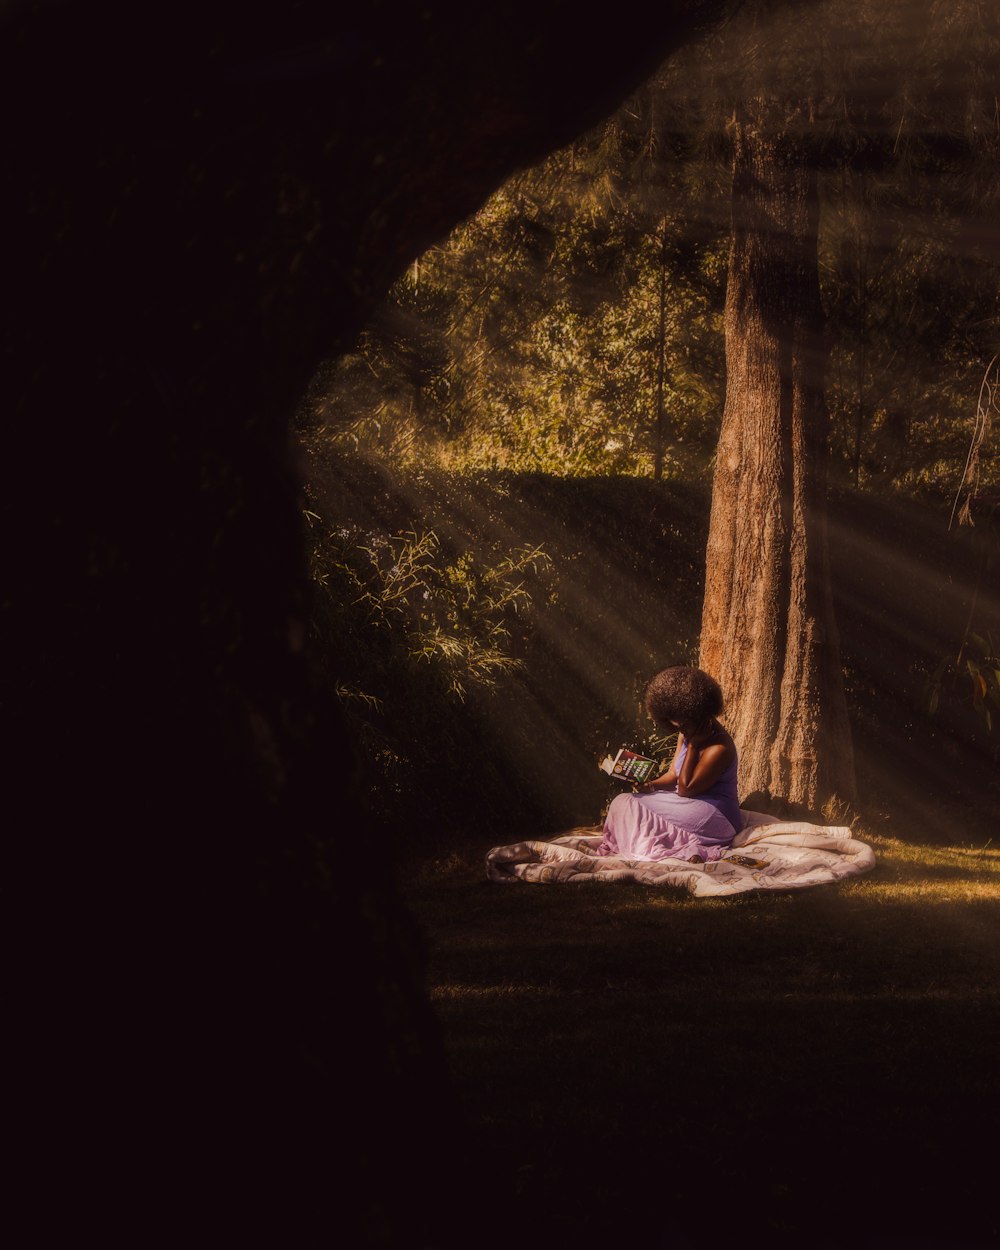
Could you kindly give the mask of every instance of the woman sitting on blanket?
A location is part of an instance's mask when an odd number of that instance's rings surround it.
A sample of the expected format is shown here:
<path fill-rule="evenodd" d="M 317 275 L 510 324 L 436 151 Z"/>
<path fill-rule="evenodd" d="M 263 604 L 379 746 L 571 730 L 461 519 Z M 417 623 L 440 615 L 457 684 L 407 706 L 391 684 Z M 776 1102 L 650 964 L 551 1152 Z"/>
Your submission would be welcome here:
<path fill-rule="evenodd" d="M 675 858 L 696 862 L 718 859 L 742 826 L 737 787 L 737 752 L 731 737 L 715 718 L 722 712 L 722 692 L 717 682 L 698 668 L 675 665 L 660 672 L 647 683 L 644 696 L 646 710 L 659 729 L 680 729 L 676 751 L 668 771 L 645 786 L 616 797 L 610 805 L 604 827 L 604 836 L 595 854 L 647 861 Z"/>

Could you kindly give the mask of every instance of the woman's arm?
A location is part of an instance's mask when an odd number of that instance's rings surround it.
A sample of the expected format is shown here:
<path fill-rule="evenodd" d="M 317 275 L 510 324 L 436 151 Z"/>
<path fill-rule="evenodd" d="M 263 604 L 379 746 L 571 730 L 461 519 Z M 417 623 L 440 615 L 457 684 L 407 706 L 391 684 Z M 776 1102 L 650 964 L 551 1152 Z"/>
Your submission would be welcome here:
<path fill-rule="evenodd" d="M 683 764 L 678 777 L 678 794 L 684 793 L 694 774 L 700 755 L 700 745 L 693 739 L 687 739 L 687 750 Z"/>
<path fill-rule="evenodd" d="M 673 786 L 678 782 L 677 762 L 684 739 L 682 733 L 678 738 L 677 746 L 671 763 L 667 771 L 660 776 L 647 782 L 645 786 L 637 787 L 639 791 Z"/>
<path fill-rule="evenodd" d="M 731 741 L 706 745 L 699 752 L 691 748 L 677 785 L 677 794 L 687 797 L 695 797 L 707 790 L 720 778 L 735 758 L 735 748 Z M 693 755 L 695 757 L 689 770 L 689 761 Z"/>

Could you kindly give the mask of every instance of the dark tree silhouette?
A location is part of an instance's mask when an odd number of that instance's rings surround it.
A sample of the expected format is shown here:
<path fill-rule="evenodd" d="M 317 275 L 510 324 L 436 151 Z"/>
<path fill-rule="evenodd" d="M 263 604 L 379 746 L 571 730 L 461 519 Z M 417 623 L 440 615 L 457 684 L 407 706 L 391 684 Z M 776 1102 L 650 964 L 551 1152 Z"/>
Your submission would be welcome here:
<path fill-rule="evenodd" d="M 418 944 L 390 889 L 338 863 L 338 846 L 382 845 L 348 779 L 350 747 L 335 711 L 315 694 L 299 648 L 307 580 L 287 422 L 318 361 L 354 336 L 372 304 L 409 260 L 480 203 L 501 178 L 592 125 L 722 6 L 714 0 L 619 5 L 613 22 L 589 23 L 559 4 L 380 3 L 343 13 L 317 0 L 291 5 L 173 4 L 162 24 L 123 2 L 54 2 L 4 7 L 0 77 L 5 116 L 3 354 L 5 583 L 3 705 L 8 730 L 8 807 L 16 843 L 31 852 L 21 931 L 23 993 L 9 1007 L 19 1038 L 17 1136 L 28 1176 L 18 1187 L 42 1240 L 99 1220 L 105 1244 L 247 1244 L 442 1245 L 454 1232 L 429 1182 L 460 1157 L 438 1046 L 419 984 Z"/>

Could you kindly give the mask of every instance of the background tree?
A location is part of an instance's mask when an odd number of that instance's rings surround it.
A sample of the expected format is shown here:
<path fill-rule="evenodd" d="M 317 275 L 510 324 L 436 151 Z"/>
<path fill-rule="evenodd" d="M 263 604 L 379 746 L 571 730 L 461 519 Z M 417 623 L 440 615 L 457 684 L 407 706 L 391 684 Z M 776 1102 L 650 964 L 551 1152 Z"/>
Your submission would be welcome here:
<path fill-rule="evenodd" d="M 848 165 L 856 168 L 854 202 L 840 202 L 855 224 L 848 305 L 853 304 L 855 398 L 846 449 L 857 485 L 866 423 L 870 329 L 886 308 L 872 289 L 870 270 L 873 168 L 887 179 L 898 161 L 906 105 L 931 95 L 930 65 L 942 73 L 948 110 L 957 96 L 967 113 L 975 101 L 946 70 L 956 44 L 947 41 L 896 74 L 877 78 L 871 53 L 858 50 L 858 34 L 876 21 L 914 21 L 914 6 L 875 11 L 867 6 L 818 6 L 812 38 L 833 49 L 850 48 L 850 58 L 811 66 L 794 30 L 776 38 L 768 23 L 772 5 L 748 5 L 718 42 L 735 41 L 742 54 L 721 60 L 724 91 L 733 99 L 733 229 L 726 317 L 727 397 L 715 470 L 701 647 L 702 661 L 729 690 L 733 728 L 742 746 L 743 776 L 748 787 L 815 808 L 836 796 L 853 797 L 855 783 L 839 648 L 831 598 L 826 532 L 827 420 L 824 373 L 829 346 L 818 271 L 819 173 L 846 186 Z M 928 4 L 921 15 L 931 31 L 954 35 L 954 14 Z M 940 124 L 933 149 L 956 156 L 954 140 L 942 146 Z M 897 254 L 907 241 L 902 231 L 895 240 Z M 928 299 L 922 315 L 935 319 Z"/>
<path fill-rule="evenodd" d="M 759 97 L 742 105 L 733 120 L 733 221 L 726 309 L 727 391 L 714 477 L 701 642 L 701 665 L 718 677 L 727 695 L 728 723 L 740 750 L 742 786 L 815 809 L 836 795 L 852 800 L 855 788 L 850 735 L 831 594 L 825 520 L 826 418 L 823 383 L 828 344 L 820 296 L 817 260 L 818 199 L 815 170 L 808 151 L 809 103 Z"/>

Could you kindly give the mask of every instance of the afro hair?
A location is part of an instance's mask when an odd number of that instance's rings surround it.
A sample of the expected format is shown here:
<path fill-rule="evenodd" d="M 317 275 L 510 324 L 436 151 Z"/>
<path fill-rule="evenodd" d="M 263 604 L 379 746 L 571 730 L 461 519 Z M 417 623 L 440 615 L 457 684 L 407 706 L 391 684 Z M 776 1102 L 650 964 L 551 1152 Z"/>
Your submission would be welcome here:
<path fill-rule="evenodd" d="M 646 711 L 659 728 L 668 728 L 672 722 L 699 725 L 722 713 L 723 701 L 720 685 L 701 669 L 689 666 L 672 666 L 661 671 L 649 680 L 645 688 L 644 699 Z"/>

